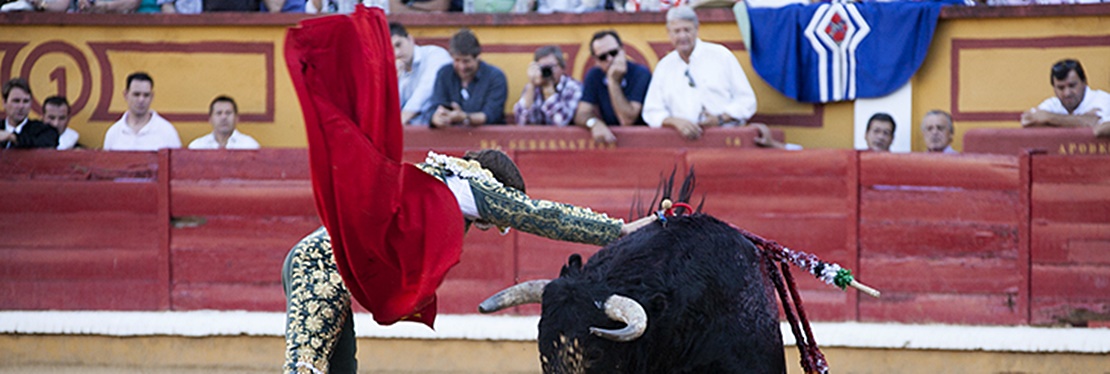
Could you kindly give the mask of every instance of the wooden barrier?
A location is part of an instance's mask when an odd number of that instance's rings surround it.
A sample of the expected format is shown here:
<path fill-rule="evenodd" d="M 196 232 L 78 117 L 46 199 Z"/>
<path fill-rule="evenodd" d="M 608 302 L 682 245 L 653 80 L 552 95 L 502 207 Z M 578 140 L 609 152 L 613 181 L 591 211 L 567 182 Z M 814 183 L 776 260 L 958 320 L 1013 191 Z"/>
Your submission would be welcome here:
<path fill-rule="evenodd" d="M 1023 129 L 974 129 L 967 132 L 964 138 L 964 153 L 987 153 L 1017 155 L 1024 150 L 1035 150 L 1051 154 L 1068 155 L 1110 155 L 1110 138 L 1096 138 L 1090 128 L 1025 128 Z"/>
<path fill-rule="evenodd" d="M 1110 163 L 1108 157 L 1079 157 L 1052 155 L 1033 157 L 1031 168 L 1031 219 L 1030 223 L 1032 272 L 1031 305 L 1032 311 L 1031 324 L 1066 323 L 1085 325 L 1088 320 L 1110 320 Z"/>
<path fill-rule="evenodd" d="M 58 152 L 47 150 L 18 151 L 4 150 L 0 152 L 0 186 L 7 193 L 0 201 L 0 284 L 0 309 L 43 309 L 164 310 L 170 307 L 169 293 L 168 216 L 167 176 L 165 167 L 168 151 L 153 153 Z"/>
<path fill-rule="evenodd" d="M 573 127 L 535 126 L 511 126 L 486 126 L 475 128 L 458 128 L 432 129 L 425 127 L 409 127 L 405 129 L 405 143 L 407 149 L 466 149 L 495 148 L 514 151 L 566 151 L 603 150 L 621 148 L 653 149 L 664 148 L 757 148 L 754 140 L 759 134 L 754 127 L 707 128 L 699 139 L 687 140 L 672 129 L 655 129 L 642 126 L 610 128 L 617 140 L 615 144 L 595 143 L 587 129 Z M 782 130 L 773 129 L 773 137 L 780 141 L 785 141 Z"/>
<path fill-rule="evenodd" d="M 280 269 L 287 251 L 304 236 L 321 226 L 314 206 L 307 164 L 307 151 L 302 149 L 230 152 L 220 151 L 173 151 L 170 160 L 171 177 L 170 192 L 172 224 L 170 245 L 172 277 L 171 299 L 173 310 L 218 309 L 283 310 L 285 304 L 280 282 Z"/>
<path fill-rule="evenodd" d="M 857 152 L 848 150 L 820 150 L 800 152 L 745 150 L 714 151 L 710 150 L 690 150 L 686 160 L 698 175 L 699 195 L 705 194 L 707 212 L 766 238 L 775 240 L 790 248 L 811 253 L 859 271 L 856 228 L 857 214 Z M 857 320 L 857 298 L 856 292 L 843 292 L 796 270 L 795 278 L 806 302 L 808 316 L 821 320 Z"/>
<path fill-rule="evenodd" d="M 1027 322 L 1028 289 L 1028 253 L 1019 237 L 1028 207 L 1022 191 L 1028 187 L 1022 184 L 1019 159 L 1015 156 L 969 155 L 892 154 L 867 152 L 860 154 L 859 217 L 859 245 L 861 268 L 867 282 L 883 289 L 883 299 L 864 298 L 860 304 L 860 318 L 864 321 L 881 321 L 989 324 L 1014 324 Z"/>
<path fill-rule="evenodd" d="M 927 323 L 1015 324 L 1108 321 L 1110 264 L 1105 250 L 1110 244 L 1110 173 L 1106 156 L 881 154 L 843 150 L 774 151 L 745 149 L 617 148 L 586 151 L 508 150 L 524 171 L 530 196 L 582 205 L 626 219 L 639 215 L 631 210 L 636 198 L 650 199 L 661 175 L 695 169 L 707 212 L 788 246 L 853 268 L 860 279 L 884 291 L 879 300 L 842 292 L 799 273 L 796 278 L 814 320 Z M 304 149 L 270 149 L 258 151 L 64 152 L 42 151 L 0 151 L 0 187 L 9 192 L 0 207 L 0 309 L 154 310 L 237 309 L 276 311 L 283 309 L 279 272 L 284 255 L 293 244 L 317 225 Z M 474 230 L 467 235 L 461 263 L 450 272 L 440 291 L 441 313 L 474 313 L 475 304 L 494 292 L 519 281 L 553 277 L 571 253 L 594 254 L 596 247 L 552 241 L 514 231 L 507 236 Z M 409 163 L 423 160 L 425 149 L 409 149 L 404 156 Z M 539 310 L 531 305 L 515 312 L 534 315 Z"/>

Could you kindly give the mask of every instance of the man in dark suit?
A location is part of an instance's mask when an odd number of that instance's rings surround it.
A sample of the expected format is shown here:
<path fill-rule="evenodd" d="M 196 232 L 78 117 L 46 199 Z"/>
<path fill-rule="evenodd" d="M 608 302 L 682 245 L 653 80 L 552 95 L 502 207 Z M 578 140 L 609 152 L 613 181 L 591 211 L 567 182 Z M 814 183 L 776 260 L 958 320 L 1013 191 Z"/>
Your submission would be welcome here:
<path fill-rule="evenodd" d="M 0 133 L 0 148 L 48 148 L 53 149 L 57 147 L 59 135 L 56 129 L 40 121 L 28 119 L 31 108 L 32 98 L 30 87 L 26 80 L 21 78 L 14 78 L 4 84 L 2 89 L 3 105 L 6 116 L 3 129 Z"/>

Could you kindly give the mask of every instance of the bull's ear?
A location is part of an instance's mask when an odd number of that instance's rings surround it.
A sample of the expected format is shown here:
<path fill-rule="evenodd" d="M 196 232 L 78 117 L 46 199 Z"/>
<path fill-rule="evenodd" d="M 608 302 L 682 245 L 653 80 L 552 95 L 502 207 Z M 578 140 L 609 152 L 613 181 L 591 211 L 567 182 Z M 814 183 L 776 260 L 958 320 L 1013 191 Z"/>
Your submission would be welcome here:
<path fill-rule="evenodd" d="M 668 302 L 666 296 L 661 293 L 655 293 L 649 298 L 648 307 L 652 313 L 656 315 L 660 314 L 666 310 L 668 306 Z"/>
<path fill-rule="evenodd" d="M 560 276 L 566 276 L 570 274 L 575 274 L 579 273 L 582 267 L 582 259 L 579 254 L 575 253 L 570 256 L 569 257 L 566 265 L 563 266 L 560 273 Z"/>

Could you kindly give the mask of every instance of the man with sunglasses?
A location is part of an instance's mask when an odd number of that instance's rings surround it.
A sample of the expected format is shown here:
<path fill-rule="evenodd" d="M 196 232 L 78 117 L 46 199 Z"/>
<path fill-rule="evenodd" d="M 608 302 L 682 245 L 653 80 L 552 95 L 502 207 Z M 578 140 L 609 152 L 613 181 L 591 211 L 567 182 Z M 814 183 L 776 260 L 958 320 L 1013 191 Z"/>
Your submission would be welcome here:
<path fill-rule="evenodd" d="M 669 9 L 666 16 L 666 26 L 669 37 L 675 49 L 662 58 L 656 66 L 653 78 L 644 101 L 643 112 L 644 121 L 651 127 L 672 127 L 687 139 L 696 139 L 700 137 L 704 127 L 739 124 L 744 125 L 756 112 L 756 97 L 744 72 L 733 53 L 723 45 L 701 41 L 698 37 L 698 18 L 693 9 L 685 5 Z"/>
<path fill-rule="evenodd" d="M 644 100 L 651 77 L 651 71 L 643 65 L 628 61 L 619 36 L 614 30 L 605 30 L 594 34 L 590 45 L 591 53 L 596 60 L 597 65 L 589 70 L 585 76 L 583 93 L 575 115 L 575 123 L 590 130 L 595 141 L 609 143 L 613 143 L 617 140 L 607 126 L 628 126 L 644 124 L 641 114 Z"/>
<path fill-rule="evenodd" d="M 1050 76 L 1050 82 L 1053 87 L 1055 96 L 1044 100 L 1040 105 L 1023 113 L 1021 117 L 1021 123 L 1023 127 L 1039 126 L 1060 127 L 1095 127 L 1101 123 L 1110 121 L 1110 94 L 1102 90 L 1090 89 L 1087 85 L 1087 79 L 1083 66 L 1075 59 L 1064 59 L 1053 65 Z"/>

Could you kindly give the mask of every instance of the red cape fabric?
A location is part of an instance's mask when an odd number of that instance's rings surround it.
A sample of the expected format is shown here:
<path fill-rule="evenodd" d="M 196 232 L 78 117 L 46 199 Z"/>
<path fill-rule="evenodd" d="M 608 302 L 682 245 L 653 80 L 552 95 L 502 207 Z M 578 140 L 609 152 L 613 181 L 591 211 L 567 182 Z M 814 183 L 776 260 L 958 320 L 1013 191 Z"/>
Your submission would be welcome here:
<path fill-rule="evenodd" d="M 386 19 L 381 9 L 360 7 L 351 15 L 329 16 L 302 21 L 299 26 L 288 31 L 285 43 L 285 58 L 304 114 L 314 195 L 319 216 L 330 235 L 338 270 L 353 297 L 372 313 L 378 323 L 388 325 L 400 320 L 418 321 L 433 326 L 436 309 L 435 292 L 450 268 L 458 263 L 461 252 L 464 220 L 453 195 L 444 183 L 411 165 L 402 163 L 403 140 L 394 56 Z"/>

